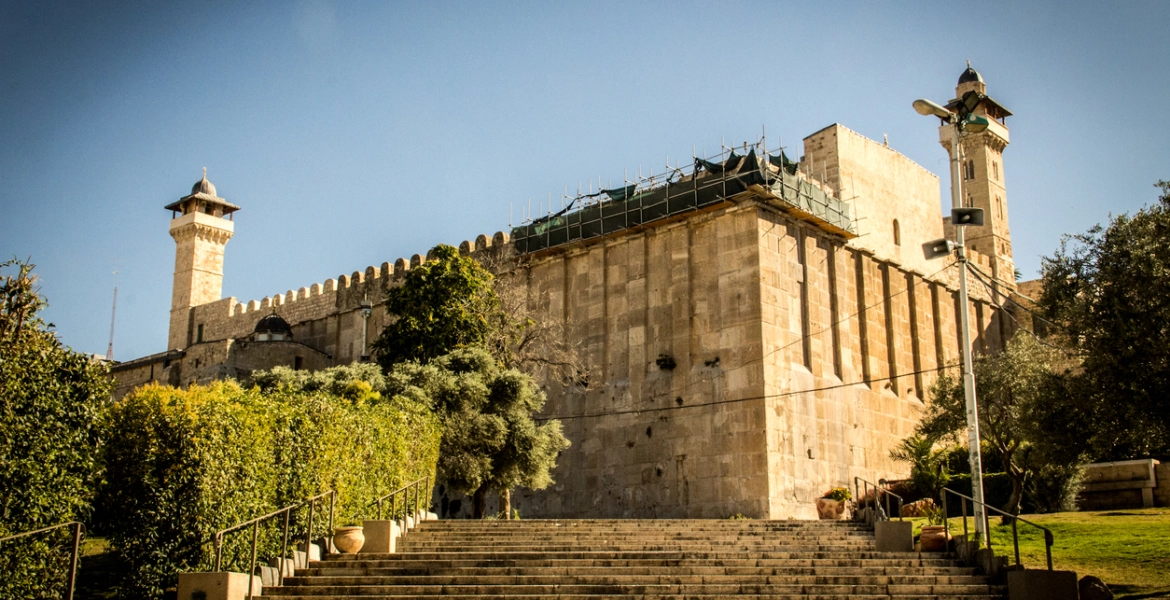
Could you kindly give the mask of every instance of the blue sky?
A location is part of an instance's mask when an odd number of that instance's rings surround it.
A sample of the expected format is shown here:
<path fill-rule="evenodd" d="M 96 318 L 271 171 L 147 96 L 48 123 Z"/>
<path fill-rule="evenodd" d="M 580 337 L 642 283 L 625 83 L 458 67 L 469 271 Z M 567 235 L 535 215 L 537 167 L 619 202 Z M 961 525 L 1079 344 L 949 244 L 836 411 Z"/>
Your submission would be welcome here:
<path fill-rule="evenodd" d="M 115 268 L 120 292 L 115 358 L 126 360 L 165 349 L 174 255 L 165 205 L 187 193 L 205 165 L 221 196 L 242 207 L 227 253 L 224 293 L 246 302 L 507 227 L 510 210 L 602 177 L 606 182 L 702 152 L 767 136 L 799 157 L 801 137 L 836 122 L 890 145 L 948 181 L 935 120 L 919 117 L 909 105 L 917 97 L 948 101 L 967 58 L 984 75 L 990 94 L 1014 112 L 1004 167 L 1015 258 L 1026 279 L 1033 278 L 1064 232 L 1076 232 L 1154 201 L 1156 179 L 1170 179 L 1170 79 L 1169 2 L 892 3 L 848 2 L 555 3 L 357 2 L 35 2 L 0 2 L 0 257 L 32 257 L 51 307 L 45 312 L 65 343 L 83 352 L 106 352 Z"/>

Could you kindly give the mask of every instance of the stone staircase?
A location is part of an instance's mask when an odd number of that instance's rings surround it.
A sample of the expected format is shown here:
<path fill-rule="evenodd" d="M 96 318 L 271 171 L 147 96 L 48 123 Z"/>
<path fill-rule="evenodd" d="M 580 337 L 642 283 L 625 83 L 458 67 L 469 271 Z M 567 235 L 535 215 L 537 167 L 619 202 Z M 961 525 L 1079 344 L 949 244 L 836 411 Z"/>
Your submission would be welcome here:
<path fill-rule="evenodd" d="M 479 521 L 427 521 L 401 539 L 396 554 L 331 555 L 286 579 L 284 587 L 265 588 L 262 595 L 305 600 L 443 597 L 452 600 L 463 598 L 781 598 L 818 600 L 895 598 L 901 600 L 984 600 L 1005 598 L 1005 588 L 991 584 L 973 569 L 958 565 L 952 555 L 876 552 L 872 531 L 854 523 L 819 521 L 679 520 L 557 520 Z"/>

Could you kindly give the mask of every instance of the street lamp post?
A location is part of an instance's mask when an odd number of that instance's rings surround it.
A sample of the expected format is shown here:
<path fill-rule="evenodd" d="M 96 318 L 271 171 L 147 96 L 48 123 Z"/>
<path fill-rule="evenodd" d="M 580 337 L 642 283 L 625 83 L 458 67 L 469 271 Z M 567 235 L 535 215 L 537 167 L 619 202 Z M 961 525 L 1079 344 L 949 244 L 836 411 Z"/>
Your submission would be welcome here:
<path fill-rule="evenodd" d="M 951 249 L 955 251 L 959 267 L 960 317 L 962 356 L 962 378 L 965 402 L 972 489 L 976 541 L 986 539 L 989 546 L 991 540 L 987 537 L 982 476 L 979 423 L 972 360 L 969 320 L 969 301 L 967 279 L 967 255 L 965 245 L 965 226 L 979 226 L 983 224 L 983 210 L 976 208 L 966 208 L 962 206 L 961 185 L 960 135 L 965 132 L 974 133 L 985 130 L 989 124 L 986 118 L 971 113 L 968 108 L 965 115 L 961 115 L 928 100 L 920 99 L 913 102 L 914 110 L 925 116 L 937 116 L 952 127 L 950 162 L 951 172 L 952 220 L 955 230 L 955 241 L 953 245 L 945 239 L 932 241 L 923 246 L 928 259 L 950 254 Z M 964 102 L 958 106 L 966 107 L 968 103 Z"/>
<path fill-rule="evenodd" d="M 362 340 L 361 362 L 366 362 L 370 359 L 367 350 L 368 320 L 372 313 L 372 303 L 365 296 L 360 305 L 360 312 L 363 319 Z"/>

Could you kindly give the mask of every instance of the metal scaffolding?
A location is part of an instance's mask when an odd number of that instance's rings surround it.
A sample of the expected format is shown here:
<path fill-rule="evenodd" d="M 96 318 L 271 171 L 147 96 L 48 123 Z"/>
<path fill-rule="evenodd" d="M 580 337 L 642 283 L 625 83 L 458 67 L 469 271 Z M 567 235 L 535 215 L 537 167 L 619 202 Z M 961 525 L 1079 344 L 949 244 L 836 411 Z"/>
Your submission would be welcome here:
<path fill-rule="evenodd" d="M 847 239 L 857 236 L 849 205 L 808 180 L 784 154 L 768 155 L 762 142 L 755 145 L 743 145 L 745 154 L 741 155 L 726 147 L 712 160 L 694 158 L 692 164 L 683 168 L 669 167 L 666 173 L 639 178 L 620 187 L 572 197 L 564 209 L 526 222 L 512 229 L 512 238 L 519 253 L 530 253 L 578 241 L 604 236 L 741 198 L 753 197 Z"/>

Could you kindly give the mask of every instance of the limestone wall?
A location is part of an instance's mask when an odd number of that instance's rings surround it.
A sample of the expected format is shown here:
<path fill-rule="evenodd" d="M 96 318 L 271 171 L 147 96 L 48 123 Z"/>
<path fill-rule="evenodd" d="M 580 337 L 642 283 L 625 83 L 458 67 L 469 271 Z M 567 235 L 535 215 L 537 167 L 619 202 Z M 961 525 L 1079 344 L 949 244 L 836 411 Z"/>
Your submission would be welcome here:
<path fill-rule="evenodd" d="M 724 517 L 734 513 L 761 514 L 766 511 L 767 492 L 762 369 L 760 364 L 759 283 L 754 205 L 741 205 L 656 228 L 574 248 L 533 260 L 528 273 L 528 294 L 534 309 L 565 321 L 584 338 L 591 371 L 601 383 L 593 389 L 552 389 L 544 415 L 560 417 L 573 446 L 560 455 L 554 488 L 547 492 L 518 491 L 514 500 L 523 515 L 575 517 Z"/>
<path fill-rule="evenodd" d="M 850 242 L 851 246 L 867 250 L 879 258 L 896 262 L 907 269 L 927 274 L 937 271 L 941 266 L 924 259 L 921 243 L 943 237 L 938 177 L 900 153 L 838 124 L 833 124 L 805 138 L 801 169 L 827 184 L 838 198 L 850 203 L 857 225 L 858 237 Z"/>
<path fill-rule="evenodd" d="M 912 432 L 924 406 L 923 400 L 941 365 L 955 365 L 958 358 L 956 295 L 944 277 L 929 279 L 753 201 L 743 200 L 732 206 L 659 227 L 554 251 L 533 259 L 526 275 L 530 304 L 538 313 L 563 320 L 584 338 L 591 372 L 603 374 L 598 390 L 550 388 L 545 417 L 559 417 L 573 446 L 560 455 L 554 488 L 546 492 L 518 491 L 513 502 L 526 516 L 667 517 L 725 517 L 738 513 L 759 518 L 813 517 L 813 501 L 831 486 L 852 485 L 854 479 L 904 478 L 909 468 L 888 458 L 889 450 Z M 990 348 L 1002 342 L 1001 322 L 984 298 L 972 302 L 972 341 Z M 662 368 L 658 358 L 673 360 L 674 368 Z"/>

